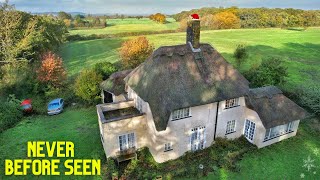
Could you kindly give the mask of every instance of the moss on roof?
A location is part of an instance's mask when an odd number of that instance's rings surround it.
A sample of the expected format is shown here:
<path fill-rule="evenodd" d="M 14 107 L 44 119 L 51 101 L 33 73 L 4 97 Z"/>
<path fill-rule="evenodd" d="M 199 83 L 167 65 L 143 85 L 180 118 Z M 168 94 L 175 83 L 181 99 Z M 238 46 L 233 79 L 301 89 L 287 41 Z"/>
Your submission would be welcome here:
<path fill-rule="evenodd" d="M 123 70 L 125 71 L 120 71 L 112 74 L 108 79 L 104 81 L 100 84 L 100 88 L 111 93 L 112 93 L 117 96 L 125 93 L 125 83 L 123 79 L 133 70 Z"/>
<path fill-rule="evenodd" d="M 243 96 L 249 91 L 248 81 L 236 70 L 209 44 L 201 44 L 201 53 L 196 53 L 192 51 L 189 45 L 182 45 L 162 47 L 158 49 L 142 64 L 131 72 L 125 79 L 126 83 L 145 101 L 149 103 L 157 130 L 160 131 L 166 129 L 169 118 L 171 112 L 177 109 L 201 105 Z"/>
<path fill-rule="evenodd" d="M 277 126 L 286 124 L 293 121 L 303 119 L 306 115 L 306 111 L 295 103 L 282 94 L 281 90 L 274 86 L 270 86 L 266 87 L 259 88 L 251 89 L 246 97 L 246 103 L 249 108 L 257 112 L 265 128 L 268 129 Z"/>

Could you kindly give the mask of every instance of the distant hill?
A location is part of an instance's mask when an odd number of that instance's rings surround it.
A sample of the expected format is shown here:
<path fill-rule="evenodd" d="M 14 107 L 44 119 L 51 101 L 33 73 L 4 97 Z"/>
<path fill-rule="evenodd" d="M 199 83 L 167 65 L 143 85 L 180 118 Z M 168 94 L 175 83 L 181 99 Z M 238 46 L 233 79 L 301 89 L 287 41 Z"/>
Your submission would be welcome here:
<path fill-rule="evenodd" d="M 30 14 L 41 15 L 52 15 L 57 16 L 59 12 L 34 12 L 36 13 L 32 13 Z M 80 15 L 84 15 L 84 16 L 88 14 L 81 12 L 66 12 L 72 15 L 73 16 L 80 14 Z"/>

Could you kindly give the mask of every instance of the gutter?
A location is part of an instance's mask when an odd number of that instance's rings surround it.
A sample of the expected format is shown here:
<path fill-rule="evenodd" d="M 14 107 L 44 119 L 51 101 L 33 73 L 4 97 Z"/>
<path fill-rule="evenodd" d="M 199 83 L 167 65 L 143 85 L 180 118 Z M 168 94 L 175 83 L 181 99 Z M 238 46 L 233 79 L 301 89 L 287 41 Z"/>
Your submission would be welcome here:
<path fill-rule="evenodd" d="M 218 115 L 219 106 L 219 102 L 217 102 L 217 108 L 216 112 L 215 125 L 214 138 L 214 142 L 216 138 L 217 125 Z"/>

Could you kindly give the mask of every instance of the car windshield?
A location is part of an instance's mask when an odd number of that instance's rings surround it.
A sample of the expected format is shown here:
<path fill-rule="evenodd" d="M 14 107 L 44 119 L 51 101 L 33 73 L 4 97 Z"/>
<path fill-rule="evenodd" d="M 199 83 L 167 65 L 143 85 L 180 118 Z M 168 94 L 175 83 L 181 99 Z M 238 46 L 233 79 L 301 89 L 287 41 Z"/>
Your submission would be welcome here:
<path fill-rule="evenodd" d="M 58 103 L 50 103 L 49 106 L 50 107 L 58 106 L 60 104 Z"/>

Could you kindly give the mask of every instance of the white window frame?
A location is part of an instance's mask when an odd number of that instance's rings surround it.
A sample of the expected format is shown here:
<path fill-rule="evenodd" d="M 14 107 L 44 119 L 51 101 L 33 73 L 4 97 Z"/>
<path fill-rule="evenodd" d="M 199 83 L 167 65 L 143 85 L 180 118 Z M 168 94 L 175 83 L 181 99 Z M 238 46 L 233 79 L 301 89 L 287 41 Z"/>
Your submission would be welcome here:
<path fill-rule="evenodd" d="M 239 106 L 239 102 L 240 100 L 239 99 L 241 98 L 235 98 L 227 100 L 225 102 L 225 109 L 230 109 L 231 108 L 238 107 Z"/>
<path fill-rule="evenodd" d="M 165 142 L 164 152 L 165 152 L 173 150 L 172 145 L 172 143 L 170 142 L 166 143 Z"/>
<path fill-rule="evenodd" d="M 290 123 L 274 127 L 267 129 L 266 128 L 265 138 L 264 136 L 264 141 L 267 141 L 281 136 L 295 131 L 293 131 L 294 123 L 295 122 L 288 122 Z M 281 131 L 277 131 L 277 133 L 272 134 L 272 131 L 276 129 L 277 130 L 283 130 Z M 287 126 L 285 127 L 280 127 L 282 126 Z"/>
<path fill-rule="evenodd" d="M 171 113 L 171 117 L 170 115 L 172 121 L 178 120 L 191 117 L 191 108 L 189 107 L 187 108 L 186 108 L 175 110 Z"/>
<path fill-rule="evenodd" d="M 137 95 L 136 102 L 136 107 L 141 113 L 142 111 L 142 99 L 138 96 Z"/>
<path fill-rule="evenodd" d="M 255 135 L 256 125 L 253 121 L 246 119 L 244 123 L 244 128 L 243 133 L 245 137 L 246 137 L 249 142 L 253 143 Z M 253 127 L 251 126 L 254 126 L 252 135 L 252 139 L 250 135 L 251 134 L 251 130 L 249 130 Z M 247 121 L 249 124 L 248 131 L 246 131 Z"/>
<path fill-rule="evenodd" d="M 226 131 L 226 135 L 229 134 L 236 132 L 236 120 L 230 120 L 232 121 L 228 121 L 227 124 Z"/>
<path fill-rule="evenodd" d="M 126 134 L 118 135 L 118 144 L 119 144 L 119 149 L 121 151 L 127 150 L 127 149 L 136 147 L 136 137 L 134 132 L 131 132 Z M 130 139 L 129 138 L 132 138 L 131 136 L 133 135 L 133 140 L 130 141 L 134 141 L 130 143 L 129 143 Z M 122 145 L 123 142 L 120 142 L 123 141 L 125 139 L 125 145 Z M 120 137 L 124 137 L 124 139 L 122 138 L 121 141 L 120 141 Z"/>
<path fill-rule="evenodd" d="M 204 149 L 206 144 L 206 127 L 204 126 L 200 126 L 191 129 L 190 138 L 190 149 L 193 153 L 195 151 Z"/>

